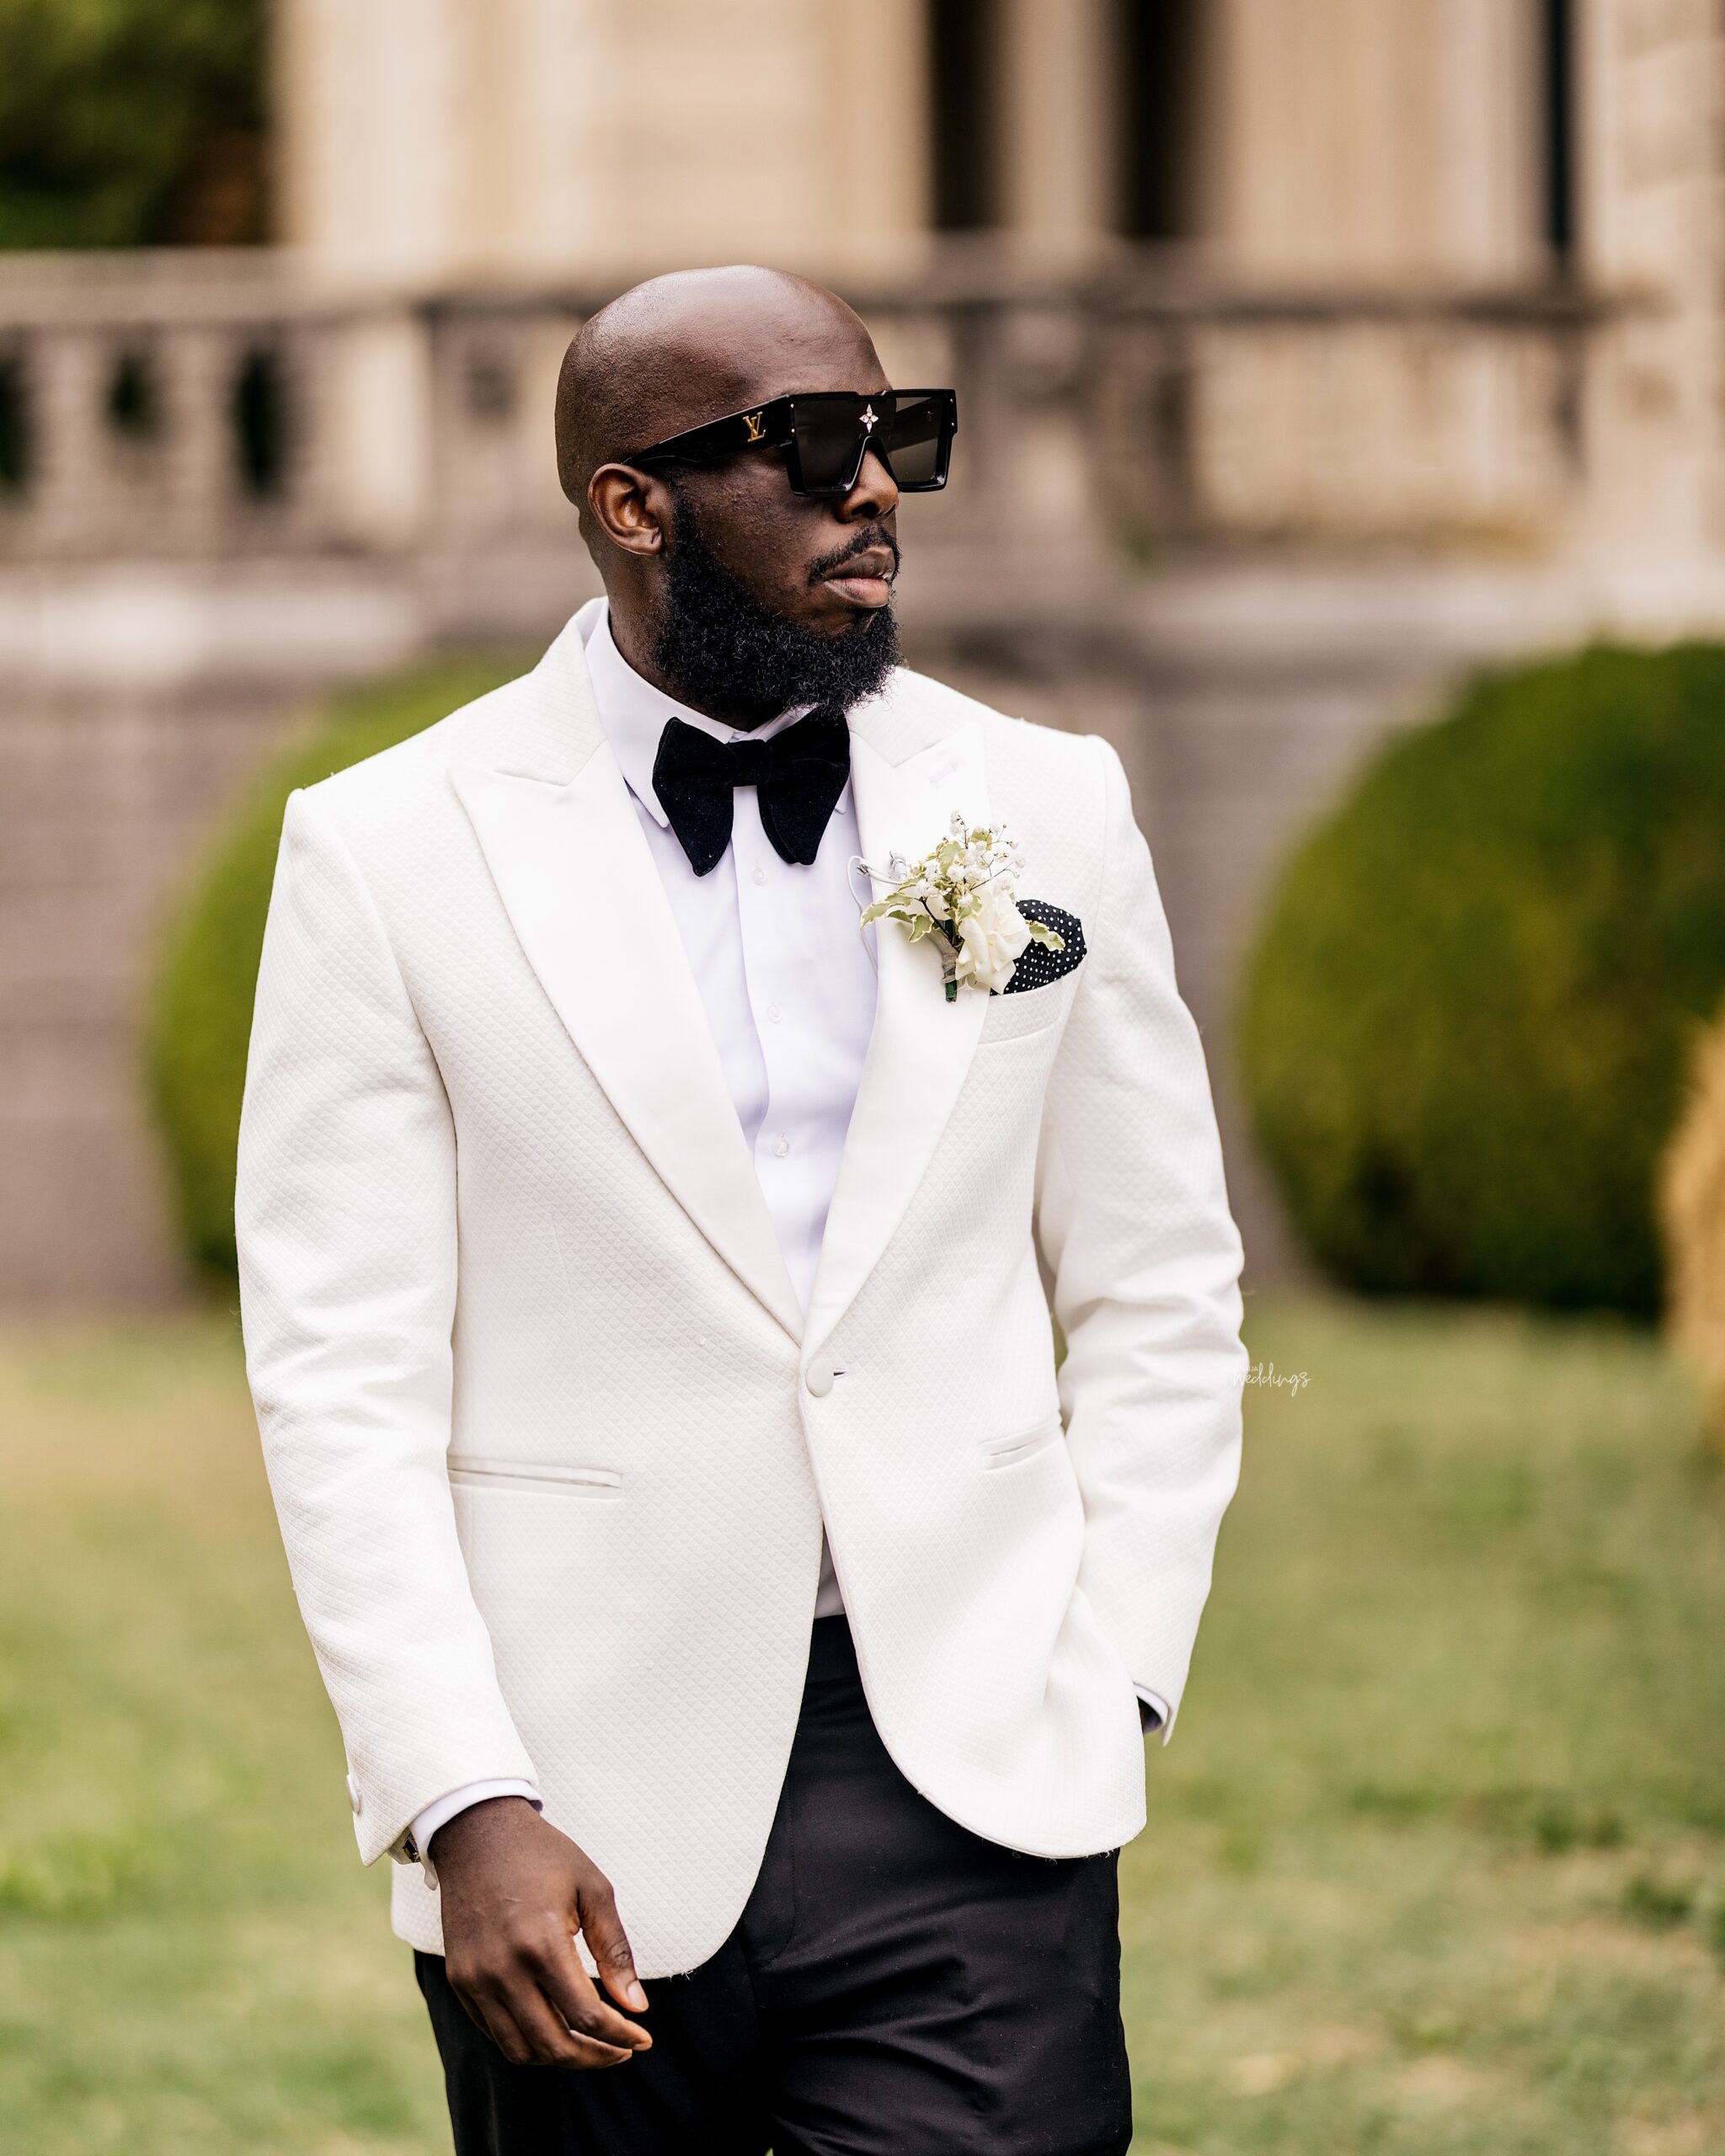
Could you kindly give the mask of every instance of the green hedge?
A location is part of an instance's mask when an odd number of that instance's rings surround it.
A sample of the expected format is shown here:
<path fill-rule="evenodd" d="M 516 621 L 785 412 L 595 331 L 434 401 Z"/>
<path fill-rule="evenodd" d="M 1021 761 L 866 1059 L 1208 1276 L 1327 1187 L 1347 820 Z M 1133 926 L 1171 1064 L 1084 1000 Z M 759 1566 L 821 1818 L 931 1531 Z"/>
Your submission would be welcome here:
<path fill-rule="evenodd" d="M 242 805 L 186 899 L 171 929 L 150 1012 L 147 1042 L 148 1086 L 157 1123 L 163 1137 L 184 1247 L 195 1266 L 213 1276 L 232 1276 L 235 1269 L 232 1201 L 238 1129 L 254 986 L 284 808 L 289 792 L 396 744 L 521 670 L 531 660 L 519 654 L 452 658 L 338 698 L 294 744 Z"/>
<path fill-rule="evenodd" d="M 264 0 L 0 0 L 0 248 L 111 248 L 256 241 L 264 237 L 270 29 Z"/>
<path fill-rule="evenodd" d="M 1443 722 L 1391 745 L 1286 870 L 1250 967 L 1242 1011 L 1241 1059 L 1253 1122 L 1296 1226 L 1325 1267 L 1354 1287 L 1653 1313 L 1660 1296 L 1653 1193 L 1658 1151 L 1675 1120 L 1695 1022 L 1712 1014 L 1725 988 L 1725 648 L 1696 643 L 1649 654 L 1610 648 L 1478 681 Z"/>

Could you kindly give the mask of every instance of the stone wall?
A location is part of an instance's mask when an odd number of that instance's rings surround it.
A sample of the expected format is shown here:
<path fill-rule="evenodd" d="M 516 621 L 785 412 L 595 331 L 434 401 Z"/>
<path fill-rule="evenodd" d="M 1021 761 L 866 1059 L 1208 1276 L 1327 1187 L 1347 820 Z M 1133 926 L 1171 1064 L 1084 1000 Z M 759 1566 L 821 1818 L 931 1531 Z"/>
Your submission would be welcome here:
<path fill-rule="evenodd" d="M 280 691 L 269 684 L 210 680 L 162 691 L 120 684 L 7 690 L 0 702 L 0 1309 L 152 1305 L 185 1291 L 165 1215 L 163 1186 L 145 1108 L 140 1019 L 164 910 L 210 835 L 211 822 L 284 723 Z"/>

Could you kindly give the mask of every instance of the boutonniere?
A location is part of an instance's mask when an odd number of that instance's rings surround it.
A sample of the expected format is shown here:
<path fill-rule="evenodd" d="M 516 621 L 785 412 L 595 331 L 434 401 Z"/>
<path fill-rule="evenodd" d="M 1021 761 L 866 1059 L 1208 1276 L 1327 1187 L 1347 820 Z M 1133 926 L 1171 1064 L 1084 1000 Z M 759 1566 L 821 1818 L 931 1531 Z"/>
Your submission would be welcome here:
<path fill-rule="evenodd" d="M 1024 917 L 1015 899 L 1014 887 L 1023 854 L 1003 825 L 969 828 L 961 813 L 953 812 L 947 837 L 914 863 L 893 855 L 886 875 L 861 864 L 872 884 L 890 883 L 888 893 L 862 910 L 862 924 L 889 918 L 905 925 L 913 944 L 934 933 L 939 936 L 947 1001 L 954 1001 L 960 984 L 989 992 L 1005 991 L 1020 956 L 1033 941 L 1055 952 L 1065 948 L 1064 938 L 1051 927 Z"/>

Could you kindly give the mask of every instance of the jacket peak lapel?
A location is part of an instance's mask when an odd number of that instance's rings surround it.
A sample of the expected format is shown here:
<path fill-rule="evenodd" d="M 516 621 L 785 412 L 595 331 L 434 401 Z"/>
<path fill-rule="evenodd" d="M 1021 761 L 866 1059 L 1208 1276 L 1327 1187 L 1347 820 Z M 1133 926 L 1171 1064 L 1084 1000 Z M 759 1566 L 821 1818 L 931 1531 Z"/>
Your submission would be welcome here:
<path fill-rule="evenodd" d="M 524 954 L 574 1043 L 649 1161 L 702 1234 L 793 1339 L 804 1323 L 673 914 L 615 758 L 601 738 L 573 778 L 563 782 L 472 765 L 451 772 Z"/>
<path fill-rule="evenodd" d="M 964 987 L 952 1003 L 946 1000 L 940 957 L 932 937 L 913 945 L 900 926 L 884 920 L 876 926 L 879 975 L 875 1022 L 828 1218 L 804 1335 L 805 1353 L 830 1334 L 889 1243 L 922 1179 L 969 1069 L 989 1002 L 986 994 Z M 939 841 L 956 807 L 974 824 L 988 818 L 980 725 L 973 723 L 895 764 L 859 729 L 852 734 L 852 781 L 863 858 L 884 873 L 893 853 L 915 859 Z"/>

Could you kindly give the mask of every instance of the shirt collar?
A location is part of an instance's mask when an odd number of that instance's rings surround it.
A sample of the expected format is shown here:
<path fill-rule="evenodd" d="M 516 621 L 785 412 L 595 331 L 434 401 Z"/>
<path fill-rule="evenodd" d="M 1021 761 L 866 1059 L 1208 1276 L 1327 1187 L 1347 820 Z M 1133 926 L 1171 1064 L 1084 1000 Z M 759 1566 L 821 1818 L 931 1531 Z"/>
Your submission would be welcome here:
<path fill-rule="evenodd" d="M 680 704 L 635 671 L 619 651 L 610 630 L 608 607 L 602 607 L 585 643 L 585 658 L 601 724 L 631 792 L 662 828 L 669 822 L 653 785 L 653 771 L 661 735 L 673 717 L 722 742 L 769 738 L 804 715 L 808 707 L 794 707 L 755 729 L 740 728 Z"/>

